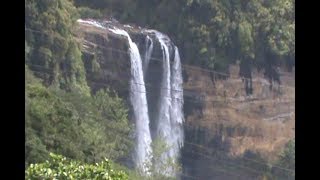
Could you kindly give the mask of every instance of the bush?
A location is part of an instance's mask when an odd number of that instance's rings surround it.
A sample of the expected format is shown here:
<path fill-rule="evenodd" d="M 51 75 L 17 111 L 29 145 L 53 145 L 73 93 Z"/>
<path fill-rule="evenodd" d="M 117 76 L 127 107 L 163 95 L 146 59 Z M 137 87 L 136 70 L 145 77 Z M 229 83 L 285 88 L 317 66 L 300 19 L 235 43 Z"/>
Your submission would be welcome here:
<path fill-rule="evenodd" d="M 67 159 L 66 157 L 52 153 L 50 153 L 50 159 L 44 163 L 36 164 L 32 164 L 26 169 L 25 174 L 25 179 L 90 179 L 113 180 L 124 180 L 128 179 L 128 175 L 122 171 L 118 171 L 113 169 L 110 163 L 107 159 L 99 163 L 94 164 L 84 164 L 79 161 Z"/>
<path fill-rule="evenodd" d="M 295 179 L 295 141 L 296 140 L 292 139 L 286 145 L 282 153 L 280 154 L 278 162 L 277 165 L 283 168 L 286 168 L 287 170 L 276 168 L 273 169 L 273 173 L 277 176 L 284 179 Z"/>
<path fill-rule="evenodd" d="M 85 19 L 86 18 L 97 18 L 95 19 L 101 18 L 103 17 L 102 13 L 98 10 L 93 9 L 86 7 L 79 7 L 78 9 L 78 13 L 79 13 L 81 18 Z"/>
<path fill-rule="evenodd" d="M 290 140 L 286 145 L 284 150 L 280 155 L 280 157 L 279 164 L 286 168 L 295 169 L 295 140 L 293 139 L 294 140 Z"/>

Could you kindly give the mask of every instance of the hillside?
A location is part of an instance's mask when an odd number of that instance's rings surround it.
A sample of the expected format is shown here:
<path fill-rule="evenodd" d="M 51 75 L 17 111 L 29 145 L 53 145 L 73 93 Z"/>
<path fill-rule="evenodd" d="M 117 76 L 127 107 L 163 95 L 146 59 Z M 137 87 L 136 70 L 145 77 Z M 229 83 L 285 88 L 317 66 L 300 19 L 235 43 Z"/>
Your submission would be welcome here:
<path fill-rule="evenodd" d="M 248 96 L 245 89 L 245 84 L 243 80 L 239 75 L 239 65 L 229 65 L 229 71 L 230 73 L 227 78 L 217 77 L 213 84 L 210 72 L 194 66 L 184 66 L 184 109 L 186 120 L 184 127 L 186 139 L 186 145 L 184 149 L 189 148 L 199 150 L 191 145 L 194 143 L 209 148 L 213 151 L 217 150 L 227 154 L 231 158 L 242 158 L 246 153 L 251 152 L 257 154 L 267 162 L 275 162 L 287 142 L 295 137 L 295 105 L 294 72 L 288 72 L 284 67 L 281 71 L 281 85 L 274 84 L 271 90 L 268 79 L 264 77 L 263 72 L 254 71 L 252 80 L 253 94 Z M 100 80 L 100 84 L 95 85 L 95 80 L 88 78 L 88 83 L 94 90 L 96 86 L 103 87 L 111 87 L 121 92 L 124 87 L 119 86 L 119 79 L 123 82 L 128 81 L 129 76 L 122 71 L 116 70 L 122 67 L 128 67 L 127 62 L 129 57 L 121 51 L 125 51 L 126 46 L 122 44 L 122 38 L 115 39 L 113 34 L 106 35 L 105 31 L 102 31 L 97 28 L 84 24 L 79 24 L 78 32 L 82 40 L 83 54 L 90 52 L 97 52 L 98 56 L 99 67 L 104 67 L 102 71 L 107 72 L 100 76 L 106 80 Z M 159 66 L 155 65 L 150 71 L 159 72 Z M 199 161 L 201 167 L 205 166 L 206 159 Z M 112 68 L 102 65 L 108 63 L 113 64 Z M 123 98 L 128 97 L 124 93 Z M 114 49 L 120 50 L 120 52 L 115 51 Z M 152 83 L 152 80 L 145 83 Z M 92 77 L 89 72 L 88 77 Z M 102 42 L 101 39 L 107 39 Z"/>
<path fill-rule="evenodd" d="M 26 136 L 25 151 L 26 179 L 59 177 L 93 179 L 98 168 L 100 178 L 141 179 L 222 179 L 226 180 L 271 179 L 295 179 L 295 13 L 294 0 L 265 1 L 249 0 L 244 1 L 224 0 L 179 0 L 175 1 L 129 0 L 55 0 L 51 1 L 33 0 L 25 0 L 25 75 L 25 132 Z M 87 168 L 86 172 L 77 172 L 82 168 Z M 104 171 L 101 167 L 108 167 Z"/>

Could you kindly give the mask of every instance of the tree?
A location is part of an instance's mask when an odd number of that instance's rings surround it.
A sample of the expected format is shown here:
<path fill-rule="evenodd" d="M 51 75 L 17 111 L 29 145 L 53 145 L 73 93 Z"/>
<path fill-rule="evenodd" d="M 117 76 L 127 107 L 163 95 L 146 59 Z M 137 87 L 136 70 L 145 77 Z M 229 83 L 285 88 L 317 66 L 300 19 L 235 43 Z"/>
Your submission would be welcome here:
<path fill-rule="evenodd" d="M 178 47 L 185 62 L 199 66 L 204 66 L 215 70 L 224 71 L 228 71 L 228 65 L 247 56 L 254 60 L 253 65 L 260 68 L 277 66 L 287 63 L 281 59 L 288 56 L 289 58 L 294 60 L 295 48 L 295 13 L 294 0 L 273 0 L 269 1 L 251 0 L 242 1 L 232 0 L 179 0 L 173 1 L 165 0 L 161 1 L 145 0 L 130 1 L 128 6 L 127 1 L 101 0 L 96 0 L 93 4 L 86 0 L 77 0 L 77 5 L 89 6 L 108 13 L 108 14 L 117 18 L 121 21 L 135 23 L 141 26 L 157 29 L 169 35 Z M 277 60 L 270 59 L 268 54 L 274 54 Z M 267 77 L 273 79 L 273 75 Z"/>
<path fill-rule="evenodd" d="M 286 145 L 282 153 L 280 154 L 279 163 L 282 167 L 290 169 L 295 169 L 295 139 L 291 140 L 290 140 Z"/>
<path fill-rule="evenodd" d="M 131 126 L 128 121 L 128 111 L 122 99 L 115 94 L 111 95 L 111 91 L 107 90 L 99 90 L 95 96 L 84 96 L 76 92 L 67 92 L 58 88 L 47 88 L 41 84 L 40 80 L 32 75 L 32 71 L 26 68 L 26 107 L 25 111 L 26 117 L 26 144 L 25 148 L 26 164 L 34 163 L 44 161 L 49 156 L 49 151 L 61 154 L 67 157 L 90 162 L 96 162 L 101 161 L 104 157 L 108 157 L 109 159 L 116 160 L 127 156 L 133 145 L 133 141 L 130 137 L 131 130 Z"/>
<path fill-rule="evenodd" d="M 25 13 L 26 19 L 25 23 L 26 31 L 26 48 L 25 52 L 27 56 L 26 61 L 32 70 L 41 70 L 41 72 L 47 72 L 47 75 L 42 77 L 44 79 L 44 83 L 48 86 L 56 86 L 69 91 L 78 91 L 85 95 L 89 95 L 89 87 L 87 86 L 84 66 L 81 57 L 80 47 L 73 34 L 73 28 L 79 16 L 77 10 L 71 1 L 67 0 L 25 0 Z"/>
<path fill-rule="evenodd" d="M 275 176 L 285 179 L 294 179 L 295 177 L 295 139 L 292 139 L 286 144 L 284 150 L 280 153 L 277 165 L 286 169 L 280 169 L 275 167 L 272 169 Z"/>

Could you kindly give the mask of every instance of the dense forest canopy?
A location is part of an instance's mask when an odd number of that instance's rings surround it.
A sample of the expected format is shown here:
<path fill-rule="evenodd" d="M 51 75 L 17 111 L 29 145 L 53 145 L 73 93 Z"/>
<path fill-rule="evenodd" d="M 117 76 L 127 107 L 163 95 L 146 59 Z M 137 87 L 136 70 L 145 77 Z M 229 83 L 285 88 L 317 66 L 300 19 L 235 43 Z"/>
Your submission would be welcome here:
<path fill-rule="evenodd" d="M 170 35 L 171 37 L 179 47 L 185 63 L 208 67 L 217 70 L 226 71 L 229 64 L 238 60 L 246 62 L 260 68 L 271 67 L 266 71 L 272 71 L 275 66 L 286 65 L 291 68 L 294 64 L 295 54 L 295 0 L 246 0 L 242 1 L 234 0 L 164 0 L 160 1 L 152 0 L 134 0 L 136 1 L 124 0 L 120 1 L 114 0 L 75 0 L 76 6 L 81 7 L 85 6 L 100 12 L 102 16 L 114 17 L 119 20 L 125 22 L 130 22 L 145 27 L 157 29 Z M 275 75 L 266 73 L 270 78 Z"/>
<path fill-rule="evenodd" d="M 220 71 L 227 71 L 229 64 L 239 61 L 250 68 L 255 67 L 265 70 L 265 74 L 270 80 L 278 79 L 277 66 L 288 67 L 290 71 L 295 62 L 295 0 L 247 0 L 243 1 L 231 0 L 178 0 L 174 1 L 166 0 L 161 1 L 149 0 L 82 0 L 46 1 L 26 0 L 26 27 L 45 32 L 51 35 L 33 36 L 33 32 L 28 32 L 26 41 L 28 61 L 50 67 L 54 75 L 46 77 L 48 82 L 59 81 L 59 85 L 65 88 L 78 88 L 88 94 L 88 89 L 85 83 L 85 79 L 78 45 L 73 38 L 72 29 L 77 18 L 115 18 L 122 22 L 127 22 L 159 30 L 169 35 L 178 46 L 184 63 L 191 64 Z M 250 72 L 241 75 L 250 78 Z M 62 73 L 54 73 L 60 69 Z M 70 69 L 72 72 L 63 72 Z M 36 61 L 42 59 L 41 63 Z"/>

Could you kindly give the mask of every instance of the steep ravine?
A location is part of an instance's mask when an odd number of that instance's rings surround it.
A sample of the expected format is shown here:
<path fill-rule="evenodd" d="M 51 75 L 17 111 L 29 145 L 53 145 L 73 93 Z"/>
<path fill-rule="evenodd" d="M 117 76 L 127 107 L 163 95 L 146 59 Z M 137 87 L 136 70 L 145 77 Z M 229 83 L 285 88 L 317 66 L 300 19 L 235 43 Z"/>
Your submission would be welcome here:
<path fill-rule="evenodd" d="M 234 163 L 245 154 L 257 154 L 261 158 L 272 162 L 288 140 L 294 138 L 295 118 L 295 107 L 294 72 L 283 71 L 280 77 L 283 86 L 269 90 L 268 81 L 262 76 L 263 72 L 253 72 L 253 93 L 250 97 L 246 95 L 243 82 L 239 75 L 239 66 L 230 64 L 230 77 L 224 80 L 217 79 L 213 85 L 209 73 L 190 68 L 183 68 L 184 76 L 184 114 L 185 122 L 184 126 L 185 142 L 182 152 L 182 158 L 183 172 L 189 175 L 199 177 L 199 179 L 257 179 L 258 175 L 247 170 L 227 165 Z M 113 33 L 109 33 L 95 26 L 79 23 L 75 31 L 82 46 L 82 52 L 86 68 L 88 84 L 93 91 L 108 87 L 115 90 L 129 102 L 130 58 L 128 52 L 128 44 L 126 39 Z M 162 62 L 150 60 L 148 69 L 149 75 L 145 77 L 146 88 L 147 92 L 152 90 L 153 93 L 146 94 L 149 99 L 155 98 L 153 94 L 159 94 L 159 74 L 162 73 Z M 126 28 L 132 38 L 143 52 L 139 52 L 144 56 L 147 49 L 144 31 L 137 27 L 122 26 Z M 162 51 L 151 53 L 152 58 L 162 59 Z M 156 105 L 150 105 L 149 112 L 153 117 L 156 113 Z M 224 160 L 205 157 L 196 153 L 206 154 L 210 156 L 223 157 Z M 229 169 L 240 176 L 239 177 L 226 173 L 221 172 Z M 161 44 L 155 41 L 153 45 L 153 49 L 160 49 Z M 151 121 L 151 131 L 156 126 Z M 201 148 L 193 144 L 203 146 Z"/>

